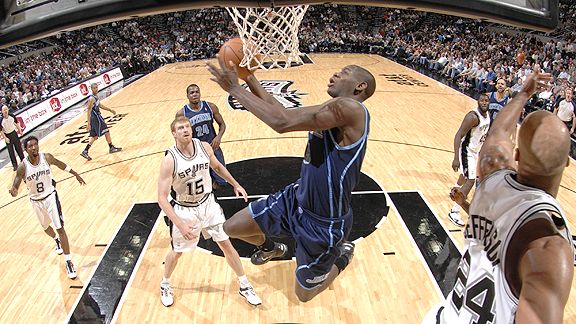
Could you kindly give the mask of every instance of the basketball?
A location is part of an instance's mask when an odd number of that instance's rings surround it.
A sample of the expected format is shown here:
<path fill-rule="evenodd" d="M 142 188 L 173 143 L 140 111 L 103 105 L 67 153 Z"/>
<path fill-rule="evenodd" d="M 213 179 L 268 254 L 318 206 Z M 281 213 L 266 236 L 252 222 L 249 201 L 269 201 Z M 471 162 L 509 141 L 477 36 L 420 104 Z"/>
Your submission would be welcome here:
<path fill-rule="evenodd" d="M 245 80 L 251 72 L 246 68 L 238 66 L 244 57 L 242 40 L 239 38 L 233 38 L 224 43 L 221 47 L 218 54 L 220 58 L 221 56 L 225 63 L 229 64 L 230 62 L 237 67 L 238 78 Z"/>

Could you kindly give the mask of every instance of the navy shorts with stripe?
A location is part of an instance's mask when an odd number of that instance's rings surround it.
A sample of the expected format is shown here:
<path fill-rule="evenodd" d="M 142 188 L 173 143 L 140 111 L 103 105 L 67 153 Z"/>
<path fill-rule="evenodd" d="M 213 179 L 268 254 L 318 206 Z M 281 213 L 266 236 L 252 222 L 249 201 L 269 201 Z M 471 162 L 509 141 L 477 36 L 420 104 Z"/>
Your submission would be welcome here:
<path fill-rule="evenodd" d="M 94 116 L 90 116 L 90 137 L 100 137 L 109 132 L 108 126 L 107 125 L 104 120 L 100 117 L 100 118 Z"/>
<path fill-rule="evenodd" d="M 283 190 L 260 199 L 249 204 L 249 210 L 253 218 L 258 224 L 261 229 L 267 236 L 286 237 L 293 237 L 296 242 L 296 259 L 297 265 L 296 274 L 297 282 L 306 289 L 312 289 L 321 284 L 326 278 L 340 252 L 337 246 L 348 237 L 352 224 L 352 211 L 340 218 L 332 220 L 326 217 L 322 217 L 300 207 L 296 198 L 297 182 L 289 185 Z"/>

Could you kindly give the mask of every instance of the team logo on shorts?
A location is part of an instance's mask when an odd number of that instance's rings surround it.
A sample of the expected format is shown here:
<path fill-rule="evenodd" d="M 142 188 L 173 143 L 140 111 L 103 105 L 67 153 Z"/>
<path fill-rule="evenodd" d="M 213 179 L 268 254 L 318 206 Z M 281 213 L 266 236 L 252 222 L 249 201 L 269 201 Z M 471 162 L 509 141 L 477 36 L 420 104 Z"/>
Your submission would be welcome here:
<path fill-rule="evenodd" d="M 50 99 L 50 105 L 51 109 L 55 112 L 58 112 L 62 107 L 60 101 L 57 97 L 54 97 Z"/>
<path fill-rule="evenodd" d="M 320 276 L 317 276 L 312 279 L 306 279 L 306 282 L 310 284 L 317 284 L 321 283 L 326 280 L 327 276 L 328 278 L 328 273 Z"/>
<path fill-rule="evenodd" d="M 259 80 L 262 87 L 278 101 L 287 109 L 295 108 L 303 106 L 302 97 L 308 93 L 298 92 L 298 90 L 288 90 L 295 81 L 283 80 Z M 228 98 L 228 103 L 231 108 L 237 110 L 246 110 L 236 99 L 229 95 Z M 241 85 L 248 90 L 248 86 L 245 84 Z"/>

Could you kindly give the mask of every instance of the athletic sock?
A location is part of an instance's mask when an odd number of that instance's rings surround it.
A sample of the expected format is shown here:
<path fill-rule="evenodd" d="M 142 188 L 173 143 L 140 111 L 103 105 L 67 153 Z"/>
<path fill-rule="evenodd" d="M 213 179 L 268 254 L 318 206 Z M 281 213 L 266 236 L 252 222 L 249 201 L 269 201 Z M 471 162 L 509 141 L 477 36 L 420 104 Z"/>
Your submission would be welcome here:
<path fill-rule="evenodd" d="M 349 261 L 348 256 L 344 255 L 340 255 L 335 261 L 334 264 L 338 269 L 339 273 L 340 273 L 346 268 L 349 263 Z"/>
<path fill-rule="evenodd" d="M 90 144 L 87 144 L 84 151 L 88 152 L 91 146 Z"/>
<path fill-rule="evenodd" d="M 64 254 L 65 260 L 67 261 L 71 261 L 71 255 L 69 254 Z"/>
<path fill-rule="evenodd" d="M 265 252 L 269 252 L 274 250 L 275 246 L 275 242 L 270 239 L 271 238 L 266 237 L 265 240 L 265 242 L 257 248 Z"/>
<path fill-rule="evenodd" d="M 250 285 L 250 284 L 249 280 L 248 280 L 246 275 L 241 275 L 243 276 L 238 276 L 238 280 L 241 287 L 245 287 Z"/>
<path fill-rule="evenodd" d="M 451 210 L 451 211 L 455 212 L 459 212 L 460 210 L 460 206 L 458 204 L 454 204 L 454 205 Z"/>
<path fill-rule="evenodd" d="M 111 143 L 108 143 L 109 147 L 109 148 L 113 148 L 115 146 Z"/>

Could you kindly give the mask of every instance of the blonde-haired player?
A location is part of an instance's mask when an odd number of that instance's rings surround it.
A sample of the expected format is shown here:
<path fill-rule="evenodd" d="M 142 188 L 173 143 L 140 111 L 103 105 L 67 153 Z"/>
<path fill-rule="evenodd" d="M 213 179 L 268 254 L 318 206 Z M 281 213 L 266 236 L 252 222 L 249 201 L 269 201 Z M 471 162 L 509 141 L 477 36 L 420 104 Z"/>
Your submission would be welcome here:
<path fill-rule="evenodd" d="M 171 306 L 173 302 L 173 295 L 169 280 L 179 259 L 183 252 L 192 252 L 197 246 L 201 232 L 205 239 L 212 238 L 219 246 L 223 252 L 226 260 L 238 277 L 240 288 L 239 292 L 251 305 L 260 305 L 261 301 L 254 291 L 245 274 L 240 258 L 223 229 L 225 218 L 222 210 L 216 201 L 212 192 L 212 182 L 210 174 L 210 167 L 214 170 L 232 186 L 237 196 L 242 196 L 247 202 L 247 195 L 245 190 L 216 158 L 210 145 L 192 137 L 192 129 L 189 119 L 183 116 L 178 116 L 171 124 L 172 135 L 177 143 L 168 149 L 162 161 L 158 181 L 158 201 L 160 206 L 169 219 L 171 235 L 171 248 L 168 252 L 165 261 L 164 277 L 161 282 L 161 300 L 164 306 Z M 175 193 L 173 205 L 167 200 L 171 190 Z"/>

